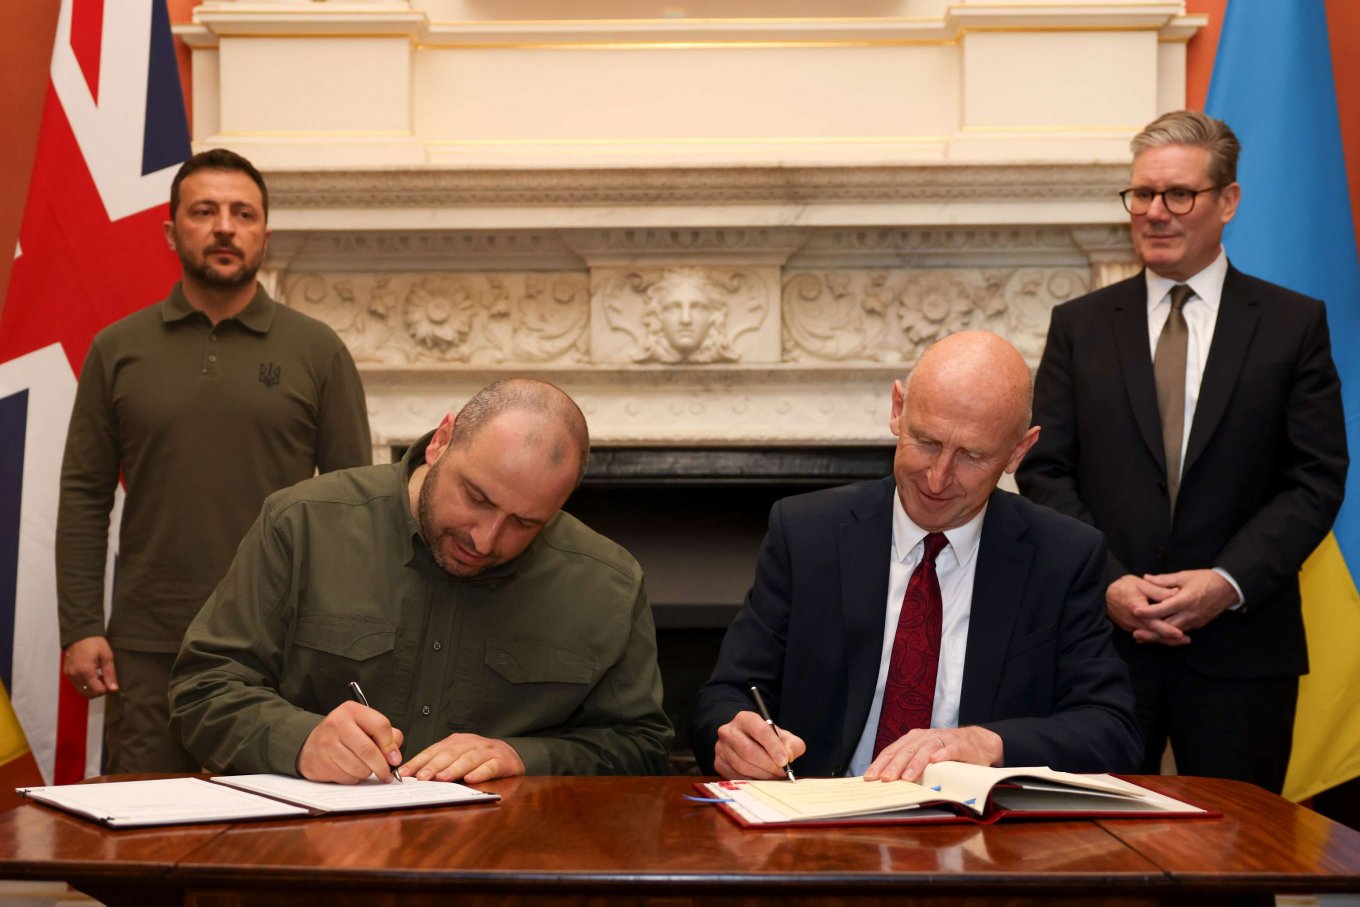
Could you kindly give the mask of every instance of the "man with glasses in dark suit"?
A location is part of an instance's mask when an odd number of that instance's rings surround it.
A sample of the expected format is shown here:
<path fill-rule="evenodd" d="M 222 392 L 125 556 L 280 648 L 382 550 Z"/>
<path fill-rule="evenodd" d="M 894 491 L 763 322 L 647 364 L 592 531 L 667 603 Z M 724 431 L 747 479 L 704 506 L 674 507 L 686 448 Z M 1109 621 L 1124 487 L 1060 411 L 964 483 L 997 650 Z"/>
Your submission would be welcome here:
<path fill-rule="evenodd" d="M 1130 187 L 1122 192 L 1142 273 L 1056 308 L 1036 380 L 1034 418 L 1043 434 L 1016 474 L 1023 494 L 1104 530 L 1111 545 L 1106 602 L 1119 650 L 1130 666 L 1145 749 L 1141 772 L 1156 772 L 1169 739 L 1179 772 L 1248 780 L 1274 792 L 1282 788 L 1289 757 L 1299 675 L 1308 670 L 1297 574 L 1304 560 L 1329 530 L 1342 499 L 1348 462 L 1340 393 L 1323 303 L 1243 274 L 1229 264 L 1220 240 L 1242 197 L 1235 173 L 1240 144 L 1227 124 L 1196 112 L 1178 110 L 1156 119 L 1133 139 Z"/>

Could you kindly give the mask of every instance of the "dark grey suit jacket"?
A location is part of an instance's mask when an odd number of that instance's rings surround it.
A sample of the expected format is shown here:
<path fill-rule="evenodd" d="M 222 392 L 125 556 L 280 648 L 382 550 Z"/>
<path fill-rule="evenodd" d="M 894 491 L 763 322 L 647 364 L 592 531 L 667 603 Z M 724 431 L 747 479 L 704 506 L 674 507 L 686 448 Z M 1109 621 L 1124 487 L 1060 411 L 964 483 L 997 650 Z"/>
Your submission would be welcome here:
<path fill-rule="evenodd" d="M 1188 443 L 1173 525 L 1164 477 L 1165 468 L 1147 325 L 1145 280 L 1142 274 L 1056 307 L 1036 382 L 1034 420 L 1041 428 L 1040 438 L 1021 465 L 1016 478 L 1025 496 L 1096 526 L 1108 536 L 1111 556 L 1107 578 L 1210 567 L 1223 567 L 1242 586 L 1247 609 L 1225 614 L 1191 634 L 1192 644 L 1180 650 L 1188 666 L 1216 677 L 1280 676 L 1307 672 L 1307 660 L 1297 576 L 1303 561 L 1328 532 L 1341 503 L 1348 461 L 1338 375 L 1331 356 L 1325 309 L 1322 302 L 1229 269 Z"/>
<path fill-rule="evenodd" d="M 873 697 L 883 643 L 895 484 L 892 477 L 783 499 L 773 507 L 753 586 L 743 608 L 727 632 L 713 676 L 701 690 L 691 739 L 701 768 L 712 773 L 717 728 L 751 705 L 747 689 L 754 683 L 766 693 L 776 723 L 803 738 L 809 749 L 796 766 L 811 777 L 844 774 L 864 728 Z M 1133 717 L 1133 697 L 1126 668 L 1112 648 L 1103 600 L 1106 551 L 1103 537 L 1086 525 L 998 490 L 989 498 L 978 553 L 960 707 L 960 725 L 984 725 L 1002 736 L 1007 765 L 1046 765 L 1068 771 L 1126 771 L 1136 766 L 1143 745 Z"/>

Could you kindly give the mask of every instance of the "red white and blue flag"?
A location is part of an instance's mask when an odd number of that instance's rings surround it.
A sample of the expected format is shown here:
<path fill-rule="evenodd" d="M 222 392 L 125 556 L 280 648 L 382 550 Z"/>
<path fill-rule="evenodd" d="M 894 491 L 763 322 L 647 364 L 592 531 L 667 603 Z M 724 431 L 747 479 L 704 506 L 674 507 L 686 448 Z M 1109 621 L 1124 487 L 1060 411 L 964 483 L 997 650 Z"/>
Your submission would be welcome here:
<path fill-rule="evenodd" d="M 88 705 L 60 676 L 54 547 L 60 465 L 77 376 L 94 335 L 104 326 L 163 297 L 180 272 L 162 234 L 172 176 L 189 152 L 188 128 L 165 0 L 62 0 L 40 133 L 10 284 L 0 316 L 0 679 L 45 782 L 69 782 L 98 771 L 102 706 Z"/>

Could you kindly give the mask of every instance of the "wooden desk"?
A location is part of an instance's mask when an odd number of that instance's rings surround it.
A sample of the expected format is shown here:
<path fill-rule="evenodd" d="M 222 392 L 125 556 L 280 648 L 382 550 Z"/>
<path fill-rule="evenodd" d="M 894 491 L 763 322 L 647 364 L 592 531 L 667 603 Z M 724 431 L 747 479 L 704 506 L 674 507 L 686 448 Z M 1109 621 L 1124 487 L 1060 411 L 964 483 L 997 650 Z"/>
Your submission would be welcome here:
<path fill-rule="evenodd" d="M 1244 783 L 1188 778 L 1140 778 L 1151 787 L 1224 811 L 1223 819 L 1040 822 L 954 826 L 743 831 L 713 808 L 684 800 L 691 778 L 527 778 L 485 784 L 503 794 L 501 804 L 299 820 L 114 832 L 31 802 L 0 815 L 0 878 L 63 879 L 108 904 L 289 905 L 436 904 L 457 895 L 459 904 L 578 904 L 629 903 L 676 907 L 686 904 L 823 903 L 830 897 L 848 903 L 1062 905 L 1226 904 L 1234 897 L 1289 892 L 1360 891 L 1360 834 Z"/>

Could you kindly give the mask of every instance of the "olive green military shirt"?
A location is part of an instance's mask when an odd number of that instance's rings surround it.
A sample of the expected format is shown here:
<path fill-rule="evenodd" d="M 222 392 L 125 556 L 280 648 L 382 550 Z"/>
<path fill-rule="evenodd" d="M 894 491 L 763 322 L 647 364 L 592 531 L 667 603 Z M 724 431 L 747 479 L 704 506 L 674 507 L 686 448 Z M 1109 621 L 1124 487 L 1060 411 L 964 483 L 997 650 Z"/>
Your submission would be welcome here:
<path fill-rule="evenodd" d="M 242 313 L 213 325 L 203 313 L 191 308 L 178 283 L 166 299 L 110 325 L 94 338 L 79 381 L 62 464 L 56 547 L 61 645 L 104 634 L 115 647 L 144 652 L 176 653 L 185 628 L 224 574 L 239 543 L 268 494 L 321 472 L 371 463 L 372 449 L 363 387 L 344 343 L 324 323 L 276 303 L 260 288 Z M 109 517 L 121 472 L 125 488 L 111 615 L 106 629 L 103 606 Z"/>
<path fill-rule="evenodd" d="M 436 565 L 411 512 L 407 482 L 430 440 L 427 434 L 399 464 L 353 469 L 318 477 L 270 497 L 223 580 L 189 628 L 171 678 L 171 729 L 211 771 L 295 773 L 302 744 L 326 714 L 351 697 L 349 682 L 359 681 L 370 703 L 404 733 L 403 758 L 410 758 L 454 732 L 504 740 L 518 752 L 529 774 L 651 774 L 664 772 L 672 730 L 662 708 L 654 629 L 640 568 L 628 552 L 563 512 L 556 515 L 520 557 L 470 578 L 455 578 Z"/>

